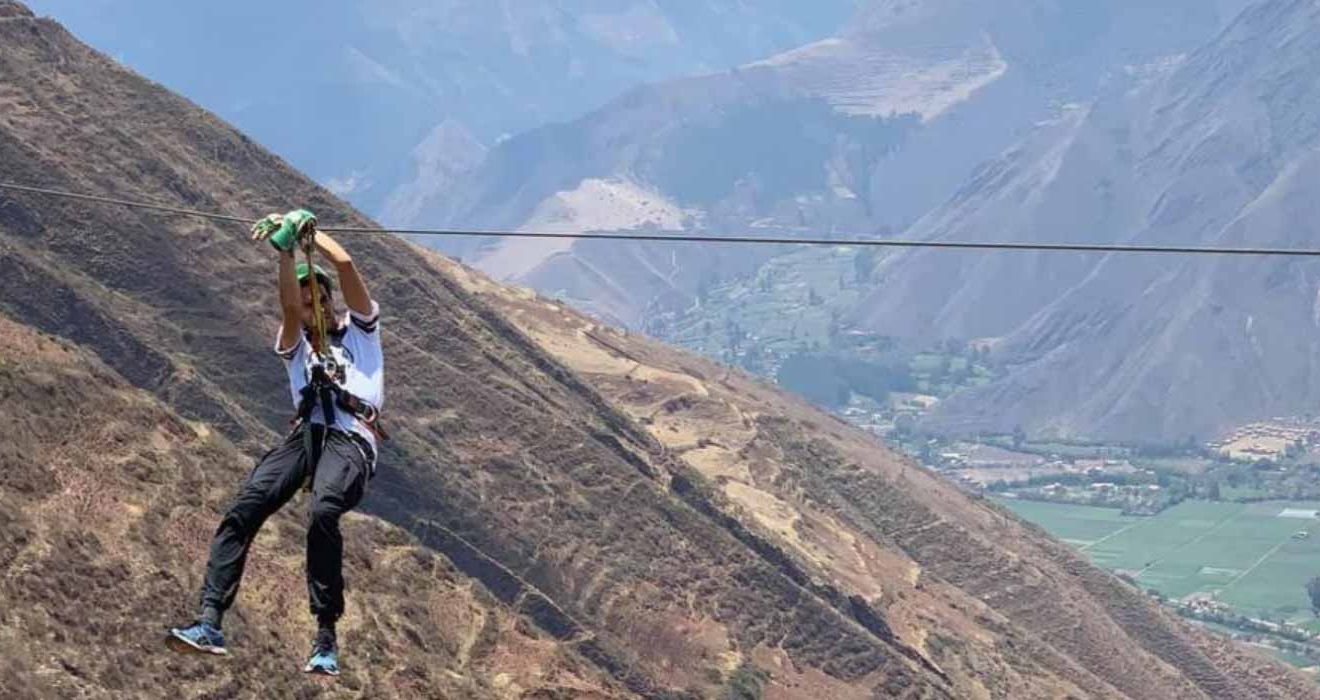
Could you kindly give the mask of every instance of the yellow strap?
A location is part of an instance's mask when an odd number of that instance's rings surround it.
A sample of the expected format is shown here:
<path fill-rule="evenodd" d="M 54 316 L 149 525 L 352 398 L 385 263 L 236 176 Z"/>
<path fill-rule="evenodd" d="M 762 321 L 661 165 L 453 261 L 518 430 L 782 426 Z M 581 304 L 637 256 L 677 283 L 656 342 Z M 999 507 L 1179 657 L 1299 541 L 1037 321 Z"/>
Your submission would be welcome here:
<path fill-rule="evenodd" d="M 315 354 L 320 358 L 324 359 L 327 351 L 325 322 L 321 307 L 319 280 L 312 257 L 313 245 L 310 236 L 303 248 L 306 256 L 309 271 L 308 278 L 313 310 L 312 333 L 312 347 Z"/>

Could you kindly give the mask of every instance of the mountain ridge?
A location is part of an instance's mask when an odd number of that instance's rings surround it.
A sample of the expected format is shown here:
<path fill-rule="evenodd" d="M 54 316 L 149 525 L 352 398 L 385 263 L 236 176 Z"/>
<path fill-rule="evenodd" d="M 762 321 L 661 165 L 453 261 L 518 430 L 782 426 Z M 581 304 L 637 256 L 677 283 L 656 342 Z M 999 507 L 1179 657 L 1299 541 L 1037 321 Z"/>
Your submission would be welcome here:
<path fill-rule="evenodd" d="M 417 225 L 411 200 L 428 201 L 449 183 L 428 168 L 428 157 L 415 151 L 436 127 L 447 122 L 487 148 L 508 134 L 577 116 L 633 85 L 673 76 L 718 70 L 826 34 L 847 17 L 856 0 L 826 0 L 807 10 L 783 0 L 688 2 L 669 0 L 547 0 L 535 3 L 460 0 L 439 4 L 418 0 L 349 1 L 328 5 L 302 0 L 274 5 L 250 2 L 191 8 L 164 0 L 140 0 L 131 15 L 103 0 L 35 0 L 32 7 L 63 20 L 92 44 L 242 126 L 255 140 L 275 149 L 315 179 L 392 226 Z M 243 36 L 255 46 L 279 46 L 279 51 L 232 52 L 232 36 Z M 284 98 L 288 89 L 303 91 L 299 101 Z"/>
<path fill-rule="evenodd" d="M 1099 694 L 1096 664 L 1110 663 L 1107 654 L 1082 654 L 1084 668 L 1051 653 L 1045 645 L 1094 644 L 1105 634 L 1091 625 L 1113 613 L 1076 612 L 1075 625 L 1042 622 L 1071 614 L 1054 608 L 1049 590 L 1060 579 L 1051 566 L 1030 577 L 1035 583 L 999 591 L 997 582 L 1024 554 L 998 559 L 981 545 L 1033 539 L 1027 532 L 999 532 L 1006 513 L 995 511 L 971 514 L 929 492 L 940 490 L 938 479 L 909 460 L 893 455 L 881 462 L 861 453 L 870 436 L 834 418 L 820 418 L 800 399 L 771 398 L 768 389 L 741 372 L 697 357 L 668 356 L 658 343 L 641 335 L 609 328 L 528 291 L 502 288 L 475 271 L 444 263 L 465 287 L 487 299 L 534 339 L 639 422 L 695 472 L 723 487 L 727 497 L 770 532 L 772 539 L 811 570 L 813 561 L 847 559 L 850 555 L 819 533 L 842 530 L 844 542 L 871 537 L 896 543 L 910 560 L 885 564 L 914 572 L 915 589 L 890 586 L 888 616 L 902 638 L 914 633 L 903 602 L 928 587 L 954 585 L 972 593 L 1004 618 L 1005 634 L 1014 624 L 1033 631 L 1047 626 L 1070 639 L 1021 638 L 1012 643 L 1030 645 L 1043 664 L 1090 692 Z M 1112 618 L 1136 639 L 1150 640 L 1150 648 L 1169 662 L 1210 652 L 1205 646 L 1196 652 L 1164 631 L 1143 628 L 1153 614 L 1122 595 L 1112 576 L 1087 574 L 1092 570 L 1067 546 L 1054 542 L 1050 549 L 1066 579 L 1079 578 L 1098 595 L 1118 595 L 1114 603 L 1126 610 Z M 1239 693 L 1210 668 L 1228 661 L 1220 658 L 1200 667 L 1203 681 L 1219 688 L 1212 695 Z M 813 536 L 796 536 L 779 524 L 785 510 L 798 513 L 804 525 L 796 530 Z M 835 471 L 850 458 L 875 469 L 882 481 L 869 480 L 866 472 Z M 1128 678 L 1113 687 L 1134 689 L 1151 680 L 1135 680 L 1133 663 L 1123 662 Z M 795 455 L 782 466 L 758 464 L 766 452 Z M 938 561 L 951 547 L 962 567 L 950 569 Z M 780 420 L 757 415 L 766 405 L 776 405 Z M 693 424 L 701 424 L 709 436 L 693 442 Z M 856 581 L 845 566 L 830 575 Z M 943 619 L 936 605 L 924 614 Z M 907 500 L 902 493 L 928 495 Z M 748 421 L 755 427 L 748 438 Z M 937 561 L 925 558 L 936 551 Z"/>
<path fill-rule="evenodd" d="M 1238 0 L 1223 3 L 1175 2 L 1155 7 L 1133 1 L 1100 9 L 1055 2 L 982 3 L 971 0 L 909 4 L 870 0 L 835 36 L 721 73 L 670 81 L 634 90 L 575 121 L 518 135 L 494 148 L 485 164 L 423 217 L 438 224 L 481 228 L 532 227 L 538 205 L 581 191 L 585 182 L 630 182 L 671 208 L 695 213 L 678 227 L 642 216 L 622 227 L 616 218 L 596 216 L 592 207 L 579 206 L 571 223 L 583 230 L 638 230 L 654 227 L 742 233 L 755 228 L 879 235 L 903 229 L 940 204 L 981 163 L 1013 145 L 1039 121 L 1056 117 L 1069 102 L 1087 100 L 1117 73 L 1195 46 L 1223 25 L 1223 13 L 1246 3 Z M 662 333 L 645 320 L 691 307 L 698 286 L 727 279 L 730 275 L 701 257 L 714 246 L 690 253 L 575 245 L 546 248 L 514 242 L 477 239 L 441 246 L 497 276 L 559 295 L 614 322 Z M 493 250 L 503 260 L 518 251 L 525 257 L 517 268 L 482 265 Z M 672 280 L 658 280 L 647 268 L 676 269 Z M 599 281 L 582 282 L 585 268 L 603 272 Z"/>
<path fill-rule="evenodd" d="M 526 618 L 571 634 L 564 640 L 635 692 L 657 696 L 663 688 L 710 685 L 713 676 L 701 670 L 707 644 L 720 653 L 767 638 L 788 641 L 792 657 L 856 684 L 871 678 L 903 679 L 915 694 L 938 693 L 939 680 L 882 650 L 885 643 L 800 588 L 761 556 L 649 483 L 639 464 L 634 430 L 499 319 L 433 273 L 401 242 L 376 237 L 351 244 L 385 308 L 386 342 L 411 379 L 390 389 L 397 416 L 417 411 L 417 419 L 396 421 L 369 511 L 409 526 L 426 521 L 442 522 L 461 542 L 416 531 L 511 604 L 527 603 Z M 265 289 L 270 258 L 240 231 L 71 205 L 4 196 L 6 277 L 0 299 L 9 313 L 85 344 L 136 385 L 150 390 L 192 419 L 206 420 L 248 449 L 257 450 L 287 416 L 287 394 L 274 379 L 268 334 L 251 325 L 272 326 L 272 309 L 244 290 Z M 23 100 L 42 110 L 6 111 L 0 145 L 17 178 L 69 188 L 119 189 L 82 181 L 87 173 L 104 171 L 160 195 L 171 192 L 191 205 L 225 210 L 232 201 L 259 202 L 279 189 L 329 219 L 370 224 L 197 110 L 137 80 L 78 45 L 53 23 L 36 21 L 8 28 L 41 36 L 0 57 L 23 87 Z M 595 629 L 586 636 L 558 627 L 553 610 L 501 584 L 499 572 L 480 565 L 464 542 L 515 570 Z M 136 100 L 151 119 L 121 122 L 120 141 L 134 148 L 88 147 L 101 137 L 87 113 L 132 111 Z M 724 624 L 681 606 L 669 587 L 697 585 L 677 572 L 686 565 L 701 572 L 703 606 L 726 605 Z M 649 632 L 671 635 L 674 662 L 666 672 L 654 656 L 639 668 L 638 655 L 655 652 L 639 642 Z M 223 163 L 180 169 L 203 153 L 214 156 L 209 139 L 226 138 Z M 713 626 L 715 637 L 675 638 L 668 625 Z M 745 579 L 747 594 L 711 574 L 717 569 Z M 754 623 L 751 606 L 784 615 Z M 541 559 L 570 554 L 578 564 L 565 567 Z M 650 568 L 615 570 L 645 554 Z M 184 234 L 197 257 L 169 245 Z M 598 599 L 589 605 L 581 588 L 589 577 Z M 599 494 L 602 490 L 630 503 L 626 511 Z M 200 133 L 175 130 L 188 123 L 211 126 Z M 141 153 L 170 153 L 170 160 L 142 160 Z M 414 276 L 429 280 L 419 297 Z M 58 142 L 39 137 L 53 131 L 63 134 Z M 497 485 L 500 505 L 485 495 Z M 633 615 L 605 616 L 611 610 L 630 610 Z M 519 445 L 538 446 L 535 457 Z"/>
<path fill-rule="evenodd" d="M 370 597 L 384 580 L 365 570 L 378 545 L 355 534 L 378 527 L 408 534 L 455 586 L 481 586 L 472 605 L 520 633 L 503 636 L 509 645 L 537 640 L 549 674 L 558 667 L 609 693 L 658 698 L 717 696 L 753 679 L 769 698 L 1142 696 L 1152 690 L 1168 697 L 1304 697 L 1315 690 L 1303 676 L 1193 627 L 1001 510 L 974 500 L 853 429 L 775 390 L 686 354 L 613 331 L 593 334 L 620 355 L 590 340 L 595 371 L 569 352 L 588 336 L 582 316 L 482 279 L 457 264 L 393 238 L 376 235 L 346 241 L 383 309 L 382 333 L 391 368 L 390 431 L 362 518 L 351 518 L 350 599 Z M 244 228 L 4 192 L 0 198 L 0 313 L 90 353 L 137 392 L 254 456 L 284 428 L 290 401 L 269 341 L 276 324 L 269 250 L 250 242 Z M 312 208 L 324 221 L 368 226 L 370 222 L 215 118 L 84 47 L 52 21 L 22 20 L 0 23 L 0 156 L 14 179 L 69 190 L 125 194 L 212 210 Z M 381 638 L 446 649 L 454 640 L 404 622 L 448 613 L 433 600 L 402 605 L 380 619 Z M 67 650 L 33 651 L 29 628 L 0 613 L 0 635 L 22 659 L 22 684 L 50 664 L 77 664 Z M 67 535 L 96 547 L 98 533 L 37 508 L 38 548 Z M 235 453 L 193 456 L 217 471 L 211 504 L 232 493 Z M 382 695 L 422 696 L 432 679 L 410 667 L 380 686 Z M 95 460 L 114 440 L 68 441 L 86 481 L 101 475 Z M 41 576 L 13 584 L 34 615 L 52 615 Z M 187 584 L 172 583 L 177 608 L 131 615 L 129 635 L 143 630 L 143 615 L 188 613 Z M 145 646 L 108 647 L 117 668 L 133 668 L 152 652 Z M 153 655 L 189 679 L 206 675 L 197 659 Z M 60 610 L 88 609 L 93 588 L 63 590 Z M 269 615 L 252 614 L 246 641 L 276 638 Z M 75 402 L 49 406 L 55 425 L 84 422 Z M 530 299 L 556 333 L 514 321 Z M 241 597 L 234 616 L 289 607 Z M 154 420 L 123 415 L 125 436 L 145 435 Z M 346 649 L 346 665 L 382 660 L 363 647 Z M 206 537 L 202 514 L 178 525 L 194 539 Z M 685 459 L 681 443 L 703 444 L 712 460 Z M 145 512 L 155 518 L 187 497 L 186 489 Z M 199 565 L 178 555 L 170 559 L 179 572 Z M 109 696 L 113 678 L 86 685 Z M 0 498 L 13 498 L 18 487 L 0 481 Z"/>
<path fill-rule="evenodd" d="M 1239 424 L 1271 416 L 1309 414 L 1316 398 L 1311 343 L 1299 329 L 1309 328 L 1315 272 L 1308 262 L 1280 259 L 1228 261 L 1198 258 L 1157 260 L 1135 256 L 1009 257 L 961 258 L 904 254 L 887 263 L 892 272 L 862 313 L 865 327 L 915 329 L 933 315 L 969 337 L 999 337 L 1003 359 L 1019 368 L 1002 382 L 952 399 L 930 422 L 932 429 L 952 431 L 1011 431 L 1019 424 L 1039 434 L 1130 441 L 1205 441 Z M 971 183 L 959 199 L 919 224 L 914 235 L 961 237 L 987 230 L 1027 240 L 1081 235 L 1091 240 L 1176 245 L 1305 247 L 1314 237 L 1304 185 L 1319 131 L 1303 105 L 1318 98 L 1298 76 L 1315 49 L 1305 30 L 1320 21 L 1312 4 L 1280 0 L 1255 5 L 1213 42 L 1127 91 L 1113 91 L 1075 119 L 1067 142 L 1040 132 L 1034 137 L 1054 147 L 1065 144 L 1053 177 L 1040 186 L 1014 174 L 1047 167 L 1050 158 L 1025 147 L 1022 159 L 1011 154 L 986 170 L 1008 176 Z M 903 309 L 892 301 L 897 288 L 911 301 Z M 1030 302 L 1011 303 L 1014 294 L 1033 295 Z M 996 405 L 997 419 L 978 406 Z"/>

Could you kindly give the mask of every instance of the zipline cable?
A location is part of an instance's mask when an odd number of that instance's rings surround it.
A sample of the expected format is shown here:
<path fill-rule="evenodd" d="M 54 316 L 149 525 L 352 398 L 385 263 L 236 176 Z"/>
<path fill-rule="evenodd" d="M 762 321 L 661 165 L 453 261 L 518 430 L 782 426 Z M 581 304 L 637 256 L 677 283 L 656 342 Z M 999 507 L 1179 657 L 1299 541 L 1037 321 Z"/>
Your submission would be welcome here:
<path fill-rule="evenodd" d="M 250 225 L 254 219 L 250 219 L 222 214 L 137 201 L 126 200 L 109 197 L 83 194 L 57 190 L 0 182 L 0 189 L 4 189 L 85 201 L 116 205 L 128 207 L 229 222 L 243 223 Z"/>
<path fill-rule="evenodd" d="M 529 238 L 650 242 L 724 243 L 735 244 L 837 246 L 964 250 L 1181 254 L 1258 256 L 1320 257 L 1320 249 L 1301 248 L 1171 246 L 1119 244 L 930 241 L 895 239 L 848 239 L 637 233 L 546 232 L 467 229 L 423 229 L 376 227 L 338 227 L 322 226 L 318 229 L 331 233 L 370 235 L 400 234 L 412 236 Z M 0 189 L 65 198 L 248 225 L 255 219 L 139 201 L 92 195 L 0 182 Z"/>

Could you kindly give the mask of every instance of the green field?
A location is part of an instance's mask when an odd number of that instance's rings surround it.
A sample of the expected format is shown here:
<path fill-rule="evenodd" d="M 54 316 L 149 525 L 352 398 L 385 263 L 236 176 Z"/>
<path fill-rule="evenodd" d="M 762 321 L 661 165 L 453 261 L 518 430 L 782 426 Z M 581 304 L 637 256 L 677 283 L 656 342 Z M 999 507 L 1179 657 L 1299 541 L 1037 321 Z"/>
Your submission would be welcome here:
<path fill-rule="evenodd" d="M 1086 553 L 1095 564 L 1134 576 L 1143 588 L 1152 588 L 1173 599 L 1196 593 L 1212 593 L 1216 599 L 1252 616 L 1290 619 L 1302 623 L 1313 619 L 1304 585 L 1309 578 L 1320 574 L 1320 519 L 1280 516 L 1289 510 L 1320 510 L 1320 503 L 1274 502 L 1252 504 L 1187 501 L 1152 517 L 1123 516 L 1115 509 L 1001 499 L 1000 503 Z M 1310 533 L 1304 540 L 1292 536 L 1303 529 Z"/>

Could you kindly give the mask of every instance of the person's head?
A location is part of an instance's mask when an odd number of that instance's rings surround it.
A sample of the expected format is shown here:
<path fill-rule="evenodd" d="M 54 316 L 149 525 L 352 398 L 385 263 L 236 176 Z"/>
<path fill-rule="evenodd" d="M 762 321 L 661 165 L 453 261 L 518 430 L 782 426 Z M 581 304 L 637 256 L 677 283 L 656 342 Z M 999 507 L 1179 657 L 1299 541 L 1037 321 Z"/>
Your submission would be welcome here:
<path fill-rule="evenodd" d="M 311 276 L 315 274 L 320 294 L 320 305 L 326 328 L 332 330 L 335 326 L 335 318 L 333 306 L 333 297 L 334 285 L 328 274 L 319 265 L 309 269 L 307 263 L 299 263 L 296 270 L 301 291 L 302 307 L 302 322 L 305 328 L 311 328 L 313 323 L 313 309 L 311 285 Z"/>

